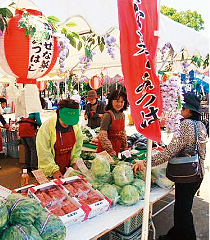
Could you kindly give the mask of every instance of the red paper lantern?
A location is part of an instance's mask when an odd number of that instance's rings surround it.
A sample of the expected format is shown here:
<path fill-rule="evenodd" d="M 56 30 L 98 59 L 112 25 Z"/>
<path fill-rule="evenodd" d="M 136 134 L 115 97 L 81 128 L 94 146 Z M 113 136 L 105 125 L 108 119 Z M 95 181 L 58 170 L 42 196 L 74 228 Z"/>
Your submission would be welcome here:
<path fill-rule="evenodd" d="M 38 89 L 40 92 L 45 90 L 46 88 L 46 81 L 37 81 L 36 86 L 37 84 Z"/>
<path fill-rule="evenodd" d="M 92 89 L 96 90 L 102 87 L 103 83 L 103 78 L 100 77 L 96 75 L 94 76 L 90 79 L 89 84 Z"/>
<path fill-rule="evenodd" d="M 8 26 L 7 31 L 4 31 L 2 36 L 0 36 L 0 65 L 5 72 L 10 75 L 16 77 L 17 83 L 32 84 L 36 84 L 36 79 L 44 76 L 49 73 L 54 66 L 56 62 L 58 54 L 56 37 L 55 39 L 52 35 L 52 29 L 50 25 L 48 25 L 46 30 L 46 24 L 40 22 L 40 28 L 49 32 L 49 39 L 44 39 L 40 42 L 36 42 L 33 38 L 25 36 L 25 28 L 19 28 L 19 22 L 24 12 L 23 10 L 16 10 L 16 15 L 8 21 Z M 43 14 L 37 10 L 26 9 L 27 13 L 35 18 L 37 18 Z"/>

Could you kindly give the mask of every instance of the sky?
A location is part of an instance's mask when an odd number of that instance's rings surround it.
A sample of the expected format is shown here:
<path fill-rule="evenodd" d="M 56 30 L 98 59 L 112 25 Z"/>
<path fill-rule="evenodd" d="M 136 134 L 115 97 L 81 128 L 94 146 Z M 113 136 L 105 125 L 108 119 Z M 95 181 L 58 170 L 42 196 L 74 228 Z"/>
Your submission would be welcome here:
<path fill-rule="evenodd" d="M 164 6 L 175 8 L 178 12 L 183 11 L 189 10 L 193 11 L 197 11 L 198 14 L 201 14 L 201 16 L 204 21 L 204 26 L 205 30 L 198 32 L 202 32 L 205 35 L 209 36 L 210 34 L 210 26 L 209 17 L 210 13 L 209 4 L 209 0 L 160 0 L 160 4 L 161 6 L 166 5 Z"/>

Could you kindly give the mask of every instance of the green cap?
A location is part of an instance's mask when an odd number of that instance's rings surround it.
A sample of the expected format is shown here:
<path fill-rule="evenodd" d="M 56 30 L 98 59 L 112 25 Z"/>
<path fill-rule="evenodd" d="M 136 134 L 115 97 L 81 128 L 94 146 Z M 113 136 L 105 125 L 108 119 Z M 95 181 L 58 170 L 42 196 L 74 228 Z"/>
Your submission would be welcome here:
<path fill-rule="evenodd" d="M 75 109 L 69 108 L 63 107 L 65 108 L 59 109 L 59 116 L 61 120 L 64 124 L 71 125 L 76 125 L 79 121 L 79 109 Z"/>

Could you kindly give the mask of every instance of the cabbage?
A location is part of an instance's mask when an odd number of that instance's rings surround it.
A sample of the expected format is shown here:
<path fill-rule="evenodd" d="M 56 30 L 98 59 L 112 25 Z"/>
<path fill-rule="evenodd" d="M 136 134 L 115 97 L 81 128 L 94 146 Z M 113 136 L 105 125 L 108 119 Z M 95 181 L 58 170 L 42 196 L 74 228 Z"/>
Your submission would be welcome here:
<path fill-rule="evenodd" d="M 130 165 L 125 163 L 120 163 L 116 165 L 113 171 L 113 173 L 114 183 L 119 186 L 123 186 L 132 182 L 134 178 L 133 170 L 132 169 Z"/>
<path fill-rule="evenodd" d="M 133 183 L 132 181 L 132 186 L 135 186 L 137 189 L 139 194 L 139 198 L 142 199 L 144 198 L 145 188 L 145 181 L 144 181 L 141 179 L 134 179 Z"/>
<path fill-rule="evenodd" d="M 110 185 L 112 182 L 112 174 L 110 173 L 102 177 L 98 178 L 91 178 L 90 180 L 90 184 L 96 189 L 100 190 L 104 185 L 109 183 Z"/>
<path fill-rule="evenodd" d="M 91 172 L 93 176 L 97 178 L 106 177 L 110 172 L 110 166 L 109 162 L 105 159 L 101 157 L 96 157 L 92 162 L 91 168 Z"/>
<path fill-rule="evenodd" d="M 61 240 L 65 239 L 66 235 L 66 229 L 61 220 L 57 217 L 56 216 L 45 211 L 42 211 L 41 215 L 36 219 L 35 223 L 34 227 L 35 226 L 43 240 Z"/>
<path fill-rule="evenodd" d="M 117 189 L 118 194 L 120 194 L 120 193 L 122 189 L 122 187 L 115 184 L 111 184 Z"/>
<path fill-rule="evenodd" d="M 3 229 L 4 229 L 8 222 L 8 211 L 6 205 L 4 201 L 0 201 L 0 235 Z"/>
<path fill-rule="evenodd" d="M 125 205 L 132 205 L 136 203 L 139 199 L 139 194 L 137 188 L 131 185 L 125 185 L 122 189 L 122 190 L 120 194 L 119 203 Z"/>
<path fill-rule="evenodd" d="M 17 193 L 13 193 L 15 194 L 12 194 L 7 197 L 6 204 L 7 208 L 9 211 L 10 224 L 13 225 L 19 224 L 25 226 L 29 225 L 33 225 L 35 220 L 41 213 L 41 212 L 43 209 L 40 203 L 39 203 L 34 199 L 27 198 Z"/>
<path fill-rule="evenodd" d="M 118 193 L 116 187 L 112 185 L 108 184 L 107 184 L 103 186 L 100 191 L 101 193 L 111 200 L 115 202 L 117 202 L 117 201 L 119 197 L 118 198 Z"/>
<path fill-rule="evenodd" d="M 15 225 L 14 225 L 5 230 L 3 233 L 1 240 L 42 240 L 42 239 L 35 227 L 31 226 L 25 227 L 27 226 Z"/>

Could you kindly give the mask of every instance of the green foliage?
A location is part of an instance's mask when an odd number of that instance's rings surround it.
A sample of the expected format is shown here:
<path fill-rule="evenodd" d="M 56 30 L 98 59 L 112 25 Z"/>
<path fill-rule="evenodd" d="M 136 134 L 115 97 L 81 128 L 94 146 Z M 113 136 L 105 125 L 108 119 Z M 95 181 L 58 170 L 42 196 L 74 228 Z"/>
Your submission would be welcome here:
<path fill-rule="evenodd" d="M 204 26 L 204 22 L 201 16 L 201 14 L 198 14 L 197 11 L 193 11 L 193 12 L 189 10 L 185 11 L 177 12 L 177 10 L 176 9 L 165 6 L 161 6 L 161 10 L 160 8 L 161 13 L 167 16 L 175 21 L 187 26 L 188 27 L 192 28 L 197 31 L 203 30 L 204 29 L 203 24 Z"/>
<path fill-rule="evenodd" d="M 57 17 L 53 16 L 48 16 L 48 21 L 52 23 L 58 23 L 60 21 Z"/>
<path fill-rule="evenodd" d="M 192 58 L 192 62 L 195 66 L 199 68 L 202 67 L 203 67 L 203 69 L 207 68 L 209 65 L 209 55 L 208 53 L 205 59 L 204 59 L 200 56 L 193 56 Z"/>
<path fill-rule="evenodd" d="M 7 8 L 0 8 L 0 29 L 3 33 L 4 29 L 7 29 L 7 23 L 8 19 L 12 18 L 13 16 L 12 12 Z"/>

